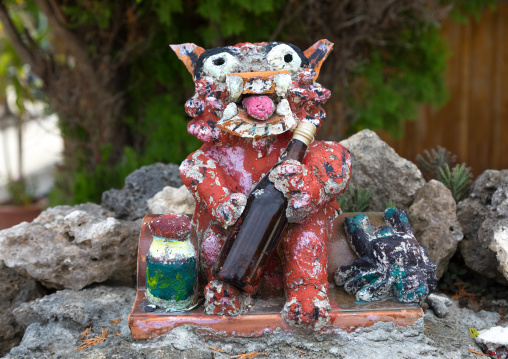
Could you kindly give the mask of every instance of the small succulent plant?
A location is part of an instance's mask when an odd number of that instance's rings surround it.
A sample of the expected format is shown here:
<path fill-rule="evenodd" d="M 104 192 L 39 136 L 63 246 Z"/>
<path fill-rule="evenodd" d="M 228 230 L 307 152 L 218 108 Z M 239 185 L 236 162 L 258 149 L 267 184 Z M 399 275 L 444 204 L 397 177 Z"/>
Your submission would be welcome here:
<path fill-rule="evenodd" d="M 363 212 L 368 210 L 370 206 L 372 198 L 370 194 L 369 188 L 362 189 L 358 186 L 353 184 L 349 186 L 346 192 L 339 198 L 338 197 L 338 202 L 343 212 Z"/>
<path fill-rule="evenodd" d="M 425 150 L 423 155 L 417 155 L 417 164 L 426 179 L 426 180 L 435 179 L 443 183 L 451 192 L 454 199 L 458 202 L 464 198 L 468 194 L 472 180 L 471 168 L 467 167 L 465 163 L 459 164 L 461 165 L 456 164 L 456 156 L 451 154 L 451 152 L 439 145 L 437 149 Z"/>
<path fill-rule="evenodd" d="M 439 169 L 436 179 L 443 183 L 446 187 L 450 189 L 455 200 L 458 202 L 466 196 L 469 191 L 472 179 L 472 176 L 470 168 L 466 167 L 465 162 L 460 165 L 456 165 L 450 171 L 450 167 L 446 164 L 441 168 Z"/>
<path fill-rule="evenodd" d="M 437 149 L 431 149 L 430 152 L 428 150 L 424 150 L 424 155 L 417 155 L 416 157 L 418 166 L 422 172 L 424 176 L 427 181 L 431 179 L 437 178 L 438 173 L 440 168 L 443 168 L 445 164 L 451 167 L 456 163 L 456 156 L 451 154 L 452 153 L 445 148 L 437 145 Z"/>
<path fill-rule="evenodd" d="M 395 208 L 396 210 L 397 206 L 397 203 L 392 199 L 390 199 L 385 203 L 384 208 L 386 209 L 391 208 Z"/>

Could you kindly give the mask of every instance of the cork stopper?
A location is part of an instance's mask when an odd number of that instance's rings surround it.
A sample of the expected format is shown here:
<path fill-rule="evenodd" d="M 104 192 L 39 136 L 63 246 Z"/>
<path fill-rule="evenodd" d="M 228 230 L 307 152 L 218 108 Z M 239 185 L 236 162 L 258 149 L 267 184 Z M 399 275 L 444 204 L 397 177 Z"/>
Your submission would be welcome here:
<path fill-rule="evenodd" d="M 306 145 L 308 146 L 314 140 L 314 136 L 316 132 L 316 127 L 312 124 L 308 122 L 300 121 L 294 131 L 292 139 L 296 139 L 302 141 Z"/>
<path fill-rule="evenodd" d="M 174 240 L 185 241 L 188 237 L 191 231 L 192 227 L 190 219 L 186 215 L 170 214 L 162 215 L 155 218 L 147 224 L 154 237 L 161 237 Z"/>

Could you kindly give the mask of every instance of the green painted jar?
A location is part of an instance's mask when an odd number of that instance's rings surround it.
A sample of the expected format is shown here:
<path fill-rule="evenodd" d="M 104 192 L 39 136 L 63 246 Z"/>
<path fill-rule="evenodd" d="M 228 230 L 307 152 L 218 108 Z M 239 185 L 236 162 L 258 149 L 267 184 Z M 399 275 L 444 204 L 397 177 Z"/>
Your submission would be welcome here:
<path fill-rule="evenodd" d="M 197 302 L 198 290 L 197 252 L 190 239 L 191 223 L 188 217 L 184 215 L 169 214 L 157 217 L 148 224 L 153 236 L 153 241 L 149 249 L 147 256 L 146 279 L 146 297 L 150 303 L 168 311 L 184 311 L 192 309 Z"/>

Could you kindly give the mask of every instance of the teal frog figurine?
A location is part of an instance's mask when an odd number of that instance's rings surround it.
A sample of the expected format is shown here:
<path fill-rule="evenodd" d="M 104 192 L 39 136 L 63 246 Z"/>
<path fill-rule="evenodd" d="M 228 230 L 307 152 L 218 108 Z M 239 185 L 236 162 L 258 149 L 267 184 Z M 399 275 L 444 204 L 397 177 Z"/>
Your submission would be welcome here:
<path fill-rule="evenodd" d="M 189 310 L 196 306 L 198 293 L 197 252 L 190 239 L 192 225 L 190 219 L 186 215 L 167 214 L 155 218 L 148 225 L 154 239 L 147 254 L 146 281 L 146 297 L 150 303 L 169 312 Z"/>

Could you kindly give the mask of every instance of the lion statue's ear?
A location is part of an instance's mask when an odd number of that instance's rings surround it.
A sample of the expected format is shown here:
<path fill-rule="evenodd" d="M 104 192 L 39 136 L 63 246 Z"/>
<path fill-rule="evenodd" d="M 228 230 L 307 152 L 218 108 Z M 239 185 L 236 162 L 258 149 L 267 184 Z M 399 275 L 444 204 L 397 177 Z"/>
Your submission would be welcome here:
<path fill-rule="evenodd" d="M 316 71 L 316 75 L 314 80 L 318 77 L 322 63 L 323 63 L 332 49 L 333 43 L 325 39 L 322 39 L 317 42 L 306 50 L 305 49 L 304 54 L 308 60 L 311 68 Z"/>
<path fill-rule="evenodd" d="M 185 44 L 174 45 L 170 45 L 171 49 L 175 52 L 178 57 L 185 65 L 187 69 L 191 74 L 194 79 L 194 70 L 198 60 L 201 54 L 205 52 L 205 49 L 196 45 L 192 43 L 183 43 Z"/>

